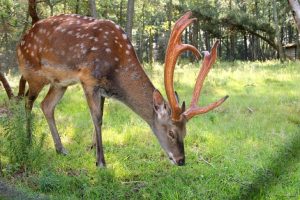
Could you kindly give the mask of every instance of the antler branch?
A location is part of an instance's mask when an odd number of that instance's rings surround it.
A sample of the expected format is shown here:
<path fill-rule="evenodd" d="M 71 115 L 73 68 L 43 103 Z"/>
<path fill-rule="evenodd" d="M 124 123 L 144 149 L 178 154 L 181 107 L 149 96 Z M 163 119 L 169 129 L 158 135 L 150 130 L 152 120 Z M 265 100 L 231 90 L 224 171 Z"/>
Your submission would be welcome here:
<path fill-rule="evenodd" d="M 165 63 L 164 80 L 167 97 L 172 111 L 172 120 L 177 121 L 181 119 L 181 116 L 184 116 L 188 120 L 197 115 L 205 113 L 217 107 L 223 103 L 229 96 L 226 96 L 219 100 L 204 107 L 198 107 L 197 105 L 203 84 L 204 80 L 212 66 L 215 62 L 217 57 L 217 47 L 220 41 L 216 41 L 212 48 L 211 53 L 207 52 L 204 52 L 204 60 L 196 81 L 190 106 L 187 111 L 182 110 L 180 107 L 175 94 L 173 82 L 174 71 L 177 59 L 181 53 L 187 50 L 191 51 L 197 58 L 200 58 L 200 54 L 198 50 L 193 46 L 188 44 L 182 44 L 181 40 L 181 36 L 184 29 L 192 23 L 196 19 L 194 18 L 190 19 L 192 12 L 188 12 L 180 18 L 175 24 L 171 33 L 165 59 Z"/>
<path fill-rule="evenodd" d="M 200 58 L 200 53 L 194 46 L 187 44 L 182 44 L 181 39 L 182 32 L 183 32 L 185 28 L 191 24 L 194 20 L 197 20 L 195 18 L 189 19 L 193 13 L 189 12 L 188 12 L 180 18 L 175 24 L 170 36 L 168 47 L 166 52 L 165 61 L 165 65 L 164 80 L 167 97 L 172 111 L 172 118 L 174 121 L 178 121 L 182 112 L 182 111 L 177 101 L 175 94 L 173 83 L 173 78 L 176 62 L 178 58 L 181 53 L 187 50 L 191 51 L 197 58 Z"/>
<path fill-rule="evenodd" d="M 203 61 L 201 69 L 198 75 L 194 89 L 192 98 L 190 106 L 183 114 L 188 120 L 197 115 L 205 113 L 221 105 L 229 96 L 226 96 L 219 100 L 204 107 L 198 107 L 197 104 L 203 85 L 204 80 L 212 66 L 215 62 L 217 57 L 217 47 L 219 43 L 218 39 L 214 44 L 211 53 L 207 52 L 204 52 L 204 61 Z"/>

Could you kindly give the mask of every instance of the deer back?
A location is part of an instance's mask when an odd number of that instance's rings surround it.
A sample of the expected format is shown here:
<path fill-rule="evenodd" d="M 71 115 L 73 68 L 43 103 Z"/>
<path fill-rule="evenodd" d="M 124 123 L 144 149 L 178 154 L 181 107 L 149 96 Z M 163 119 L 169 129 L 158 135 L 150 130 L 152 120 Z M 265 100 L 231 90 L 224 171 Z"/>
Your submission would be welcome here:
<path fill-rule="evenodd" d="M 41 82 L 45 84 L 51 83 L 63 86 L 67 86 L 79 82 L 85 84 L 99 86 L 104 96 L 112 96 L 120 100 L 126 104 L 132 109 L 137 112 L 143 112 L 143 105 L 147 102 L 152 102 L 152 93 L 155 89 L 140 64 L 132 45 L 127 36 L 120 26 L 109 20 L 99 20 L 74 14 L 63 14 L 58 16 L 54 16 L 37 22 L 23 37 L 18 47 L 18 56 L 21 72 L 27 81 Z M 146 118 L 151 116 L 149 111 Z"/>

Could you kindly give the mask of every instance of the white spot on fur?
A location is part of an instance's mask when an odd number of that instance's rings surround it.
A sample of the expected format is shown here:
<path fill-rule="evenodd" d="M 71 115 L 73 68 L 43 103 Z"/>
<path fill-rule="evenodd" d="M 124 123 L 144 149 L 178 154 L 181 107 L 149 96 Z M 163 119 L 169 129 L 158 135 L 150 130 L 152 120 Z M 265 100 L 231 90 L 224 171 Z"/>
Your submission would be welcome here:
<path fill-rule="evenodd" d="M 74 34 L 73 33 L 73 31 L 68 31 L 67 33 L 70 35 Z"/>
<path fill-rule="evenodd" d="M 95 37 L 94 40 L 96 42 L 100 41 L 98 39 L 98 38 Z"/>
<path fill-rule="evenodd" d="M 111 49 L 110 48 L 106 48 L 105 50 L 107 53 L 111 53 Z"/>
<path fill-rule="evenodd" d="M 130 51 L 126 50 L 125 53 L 128 55 L 130 55 Z"/>
<path fill-rule="evenodd" d="M 105 34 L 108 35 L 110 33 L 106 31 Z"/>
<path fill-rule="evenodd" d="M 94 51 L 97 50 L 99 49 L 96 47 L 93 47 L 90 49 Z"/>
<path fill-rule="evenodd" d="M 115 25 L 116 28 L 119 29 L 120 29 L 120 26 L 119 25 Z"/>
<path fill-rule="evenodd" d="M 118 62 L 119 60 L 119 58 L 115 57 L 114 60 Z"/>
<path fill-rule="evenodd" d="M 127 37 L 127 36 L 124 32 L 122 35 L 123 39 L 125 39 L 126 41 Z"/>
<path fill-rule="evenodd" d="M 107 44 L 105 41 L 104 46 L 108 46 L 108 42 Z"/>
<path fill-rule="evenodd" d="M 129 44 L 127 44 L 127 48 L 130 49 L 133 47 Z"/>

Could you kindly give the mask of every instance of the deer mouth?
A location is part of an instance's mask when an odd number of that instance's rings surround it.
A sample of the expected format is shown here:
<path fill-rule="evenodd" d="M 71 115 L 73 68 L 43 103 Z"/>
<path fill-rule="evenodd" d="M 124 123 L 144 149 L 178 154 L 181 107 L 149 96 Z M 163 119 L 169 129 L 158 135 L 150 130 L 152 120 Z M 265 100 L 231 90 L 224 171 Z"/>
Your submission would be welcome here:
<path fill-rule="evenodd" d="M 170 162 L 175 165 L 177 164 L 175 160 L 171 157 L 169 157 Z"/>

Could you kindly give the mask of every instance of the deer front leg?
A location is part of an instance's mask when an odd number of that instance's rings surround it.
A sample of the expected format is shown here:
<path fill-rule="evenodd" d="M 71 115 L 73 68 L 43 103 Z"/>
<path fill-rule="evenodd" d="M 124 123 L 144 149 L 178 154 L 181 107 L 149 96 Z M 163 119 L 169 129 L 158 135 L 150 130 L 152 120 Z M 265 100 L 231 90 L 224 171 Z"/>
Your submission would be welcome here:
<path fill-rule="evenodd" d="M 31 123 L 32 118 L 31 113 L 33 106 L 34 102 L 38 96 L 40 92 L 44 86 L 45 85 L 39 84 L 32 84 L 35 83 L 31 81 L 30 83 L 29 81 L 29 89 L 28 89 L 25 103 L 26 115 L 26 129 L 28 137 L 29 142 L 31 145 L 32 139 L 32 132 L 31 128 L 32 121 Z"/>
<path fill-rule="evenodd" d="M 96 166 L 101 167 L 105 167 L 105 162 L 103 149 L 102 140 L 101 125 L 102 127 L 102 120 L 103 106 L 105 98 L 101 96 L 100 95 L 99 91 L 94 87 L 88 86 L 83 85 L 83 87 L 87 100 L 90 110 L 91 115 L 93 122 L 95 131 L 96 145 L 96 157 L 97 155 L 96 162 Z"/>
<path fill-rule="evenodd" d="M 67 154 L 67 152 L 63 146 L 59 135 L 57 129 L 54 116 L 54 111 L 55 107 L 64 94 L 66 90 L 66 87 L 59 87 L 51 86 L 46 96 L 42 102 L 41 105 L 42 110 L 44 114 L 50 129 L 57 153 L 59 153 L 65 155 Z"/>

